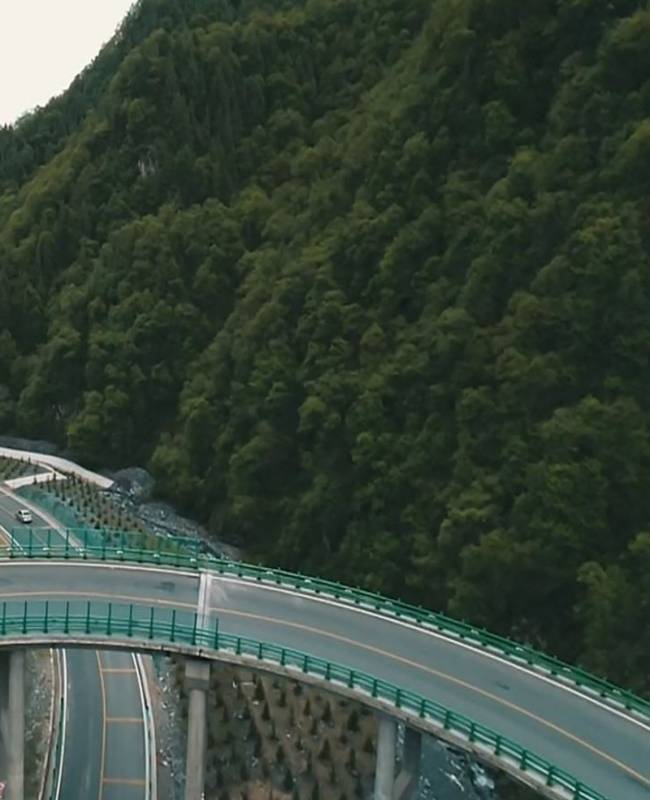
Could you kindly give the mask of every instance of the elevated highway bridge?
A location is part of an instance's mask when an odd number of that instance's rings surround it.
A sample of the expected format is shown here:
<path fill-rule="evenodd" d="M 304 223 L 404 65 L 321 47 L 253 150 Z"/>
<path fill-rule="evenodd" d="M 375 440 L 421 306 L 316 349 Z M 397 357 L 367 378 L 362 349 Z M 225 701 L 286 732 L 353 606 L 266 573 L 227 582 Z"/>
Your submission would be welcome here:
<path fill-rule="evenodd" d="M 163 540 L 156 551 L 141 549 L 129 539 L 96 546 L 78 532 L 65 541 L 35 530 L 0 551 L 0 647 L 13 649 L 39 646 L 99 648 L 146 652 L 178 652 L 191 658 L 193 662 L 224 661 L 283 674 L 359 699 L 381 713 L 376 798 L 394 798 L 394 720 L 404 720 L 410 732 L 426 732 L 452 743 L 535 788 L 542 796 L 580 800 L 650 800 L 650 703 L 597 678 L 517 644 L 448 618 L 357 590 L 302 576 L 188 553 Z M 206 711 L 200 681 L 193 692 L 195 724 Z M 200 731 L 193 747 L 201 747 Z"/>

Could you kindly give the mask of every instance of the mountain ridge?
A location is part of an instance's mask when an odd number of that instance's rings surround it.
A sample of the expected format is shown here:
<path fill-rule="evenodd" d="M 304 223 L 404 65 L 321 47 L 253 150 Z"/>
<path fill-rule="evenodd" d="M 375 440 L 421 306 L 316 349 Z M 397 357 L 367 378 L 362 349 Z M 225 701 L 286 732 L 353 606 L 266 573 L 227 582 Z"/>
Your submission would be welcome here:
<path fill-rule="evenodd" d="M 485 0 L 323 2 L 248 4 L 182 4 L 183 24 L 163 21 L 169 5 L 162 1 L 140 4 L 124 28 L 134 41 L 80 125 L 71 113 L 67 143 L 25 182 L 0 142 L 0 423 L 6 430 L 58 440 L 91 465 L 148 461 L 164 494 L 207 521 L 216 535 L 241 541 L 254 556 L 400 595 L 518 636 L 647 692 L 647 637 L 637 635 L 649 607 L 650 509 L 643 477 L 650 465 L 647 366 L 649 276 L 647 208 L 650 84 L 645 77 L 650 13 L 633 2 L 547 1 L 535 7 Z M 24 136 L 60 143 L 45 110 L 34 115 Z"/>

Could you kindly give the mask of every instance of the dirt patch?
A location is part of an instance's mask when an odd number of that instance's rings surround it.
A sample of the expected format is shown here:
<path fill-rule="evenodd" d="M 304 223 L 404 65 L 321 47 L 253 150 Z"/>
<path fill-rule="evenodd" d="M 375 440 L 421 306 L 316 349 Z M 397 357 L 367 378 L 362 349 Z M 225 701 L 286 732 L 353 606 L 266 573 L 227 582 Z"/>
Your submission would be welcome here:
<path fill-rule="evenodd" d="M 50 741 L 50 732 L 51 712 L 54 687 L 52 657 L 49 650 L 27 650 L 25 658 L 26 724 L 25 733 L 25 800 L 37 800 L 41 785 L 44 765 L 47 761 L 47 754 Z"/>

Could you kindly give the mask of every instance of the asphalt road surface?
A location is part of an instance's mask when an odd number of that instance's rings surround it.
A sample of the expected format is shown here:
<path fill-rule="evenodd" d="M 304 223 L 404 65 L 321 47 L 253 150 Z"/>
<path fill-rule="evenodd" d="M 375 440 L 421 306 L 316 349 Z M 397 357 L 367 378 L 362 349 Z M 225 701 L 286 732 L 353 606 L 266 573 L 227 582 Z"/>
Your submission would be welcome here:
<path fill-rule="evenodd" d="M 67 712 L 65 717 L 63 759 L 59 793 L 53 800 L 146 800 L 145 719 L 133 654 L 115 651 L 99 652 L 82 649 L 72 649 L 65 652 L 67 679 Z M 49 524 L 35 513 L 32 525 L 22 525 L 15 519 L 15 512 L 22 505 L 15 499 L 0 492 L 0 528 L 14 532 L 15 541 L 26 540 L 31 535 L 35 543 L 39 541 L 38 527 Z M 4 573 L 0 572 L 0 595 L 2 591 Z"/>
<path fill-rule="evenodd" d="M 492 728 L 567 771 L 612 800 L 648 800 L 650 796 L 650 727 L 564 686 L 477 649 L 407 623 L 319 597 L 310 597 L 293 591 L 234 578 L 215 575 L 203 578 L 203 609 L 219 618 L 220 631 L 281 644 L 351 667 L 419 693 Z M 175 611 L 180 622 L 192 619 L 199 602 L 200 579 L 196 573 L 124 565 L 13 562 L 0 564 L 0 600 L 8 603 L 8 613 L 16 613 L 24 601 L 49 603 L 52 610 L 70 600 L 81 610 L 87 599 L 116 606 L 134 604 L 137 614 L 145 618 L 151 605 L 168 615 Z"/>

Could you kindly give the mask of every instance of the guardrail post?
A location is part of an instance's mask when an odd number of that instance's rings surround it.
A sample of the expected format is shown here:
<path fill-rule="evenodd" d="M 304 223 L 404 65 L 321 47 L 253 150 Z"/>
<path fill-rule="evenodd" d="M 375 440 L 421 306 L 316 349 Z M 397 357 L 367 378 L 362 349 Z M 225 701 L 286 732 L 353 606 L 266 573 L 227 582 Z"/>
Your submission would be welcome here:
<path fill-rule="evenodd" d="M 395 720 L 390 717 L 381 715 L 379 719 L 377 750 L 374 789 L 374 800 L 393 800 L 393 791 L 395 779 L 396 742 L 397 726 Z"/>
<path fill-rule="evenodd" d="M 206 726 L 206 695 L 209 684 L 210 668 L 210 662 L 196 659 L 187 659 L 185 667 L 186 686 L 189 692 L 188 727 L 186 773 L 185 800 L 202 800 L 205 782 L 207 727 Z"/>

